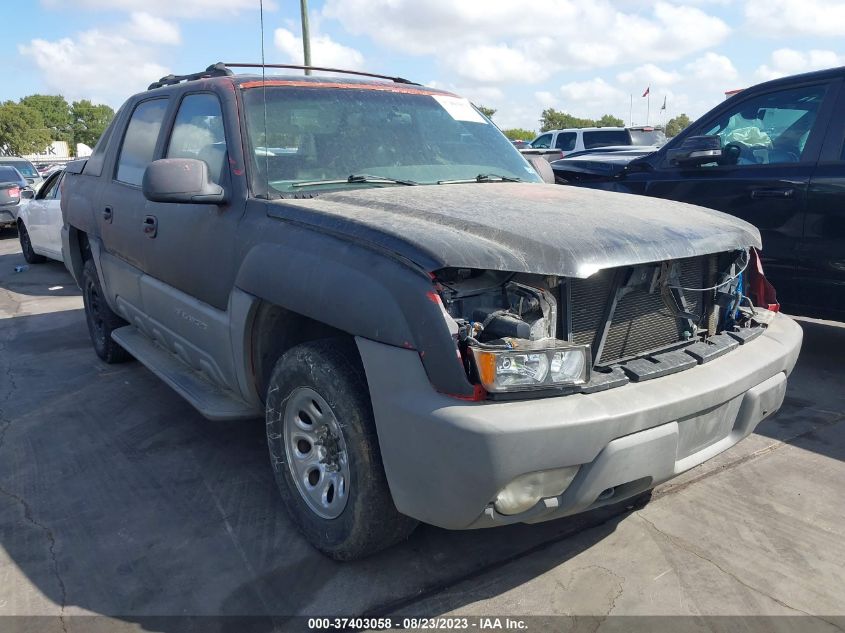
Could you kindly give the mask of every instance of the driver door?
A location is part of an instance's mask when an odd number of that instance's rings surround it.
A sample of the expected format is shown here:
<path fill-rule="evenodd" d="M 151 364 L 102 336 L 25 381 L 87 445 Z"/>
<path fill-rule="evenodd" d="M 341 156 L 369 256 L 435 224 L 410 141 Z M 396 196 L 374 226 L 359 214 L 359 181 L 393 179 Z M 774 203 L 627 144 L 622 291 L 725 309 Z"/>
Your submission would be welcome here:
<path fill-rule="evenodd" d="M 692 167 L 671 166 L 664 160 L 645 185 L 647 195 L 686 202 L 722 211 L 748 221 L 760 230 L 763 243 L 762 255 L 767 275 L 778 289 L 780 299 L 787 304 L 798 297 L 795 279 L 798 248 L 802 238 L 808 185 L 817 161 L 828 117 L 831 88 L 830 82 L 820 82 L 757 94 L 736 98 L 736 103 L 695 124 L 691 134 L 717 135 L 722 139 L 723 157 L 721 162 Z"/>

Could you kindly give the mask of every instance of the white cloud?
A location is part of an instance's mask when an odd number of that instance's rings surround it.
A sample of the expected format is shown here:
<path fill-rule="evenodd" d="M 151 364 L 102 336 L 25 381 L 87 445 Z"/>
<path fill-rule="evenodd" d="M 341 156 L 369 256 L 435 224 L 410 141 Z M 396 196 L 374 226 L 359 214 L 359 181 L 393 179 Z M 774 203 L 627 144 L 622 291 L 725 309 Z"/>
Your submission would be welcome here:
<path fill-rule="evenodd" d="M 777 37 L 793 35 L 805 35 L 827 37 L 845 36 L 845 1 L 841 0 L 747 0 L 745 6 L 746 25 L 744 29 L 757 35 Z"/>
<path fill-rule="evenodd" d="M 829 50 L 812 50 L 805 52 L 784 48 L 773 51 L 770 63 L 761 65 L 756 72 L 756 76 L 762 80 L 768 80 L 790 75 L 822 69 L 845 65 L 845 56 Z"/>
<path fill-rule="evenodd" d="M 686 65 L 685 69 L 690 76 L 694 79 L 710 83 L 716 83 L 723 86 L 727 83 L 735 81 L 739 74 L 732 62 L 728 57 L 712 52 L 707 52 L 702 56 L 691 62 Z"/>
<path fill-rule="evenodd" d="M 181 42 L 180 32 L 178 26 L 164 19 L 149 14 L 145 12 L 135 12 L 131 14 L 130 22 L 127 28 L 127 33 L 130 38 L 152 43 L 161 44 L 175 45 Z"/>
<path fill-rule="evenodd" d="M 311 61 L 312 65 L 348 69 L 361 69 L 364 65 L 364 57 L 358 50 L 340 44 L 327 35 L 311 35 Z M 274 42 L 277 49 L 285 55 L 291 63 L 302 64 L 304 59 L 302 38 L 285 28 L 277 28 L 274 33 Z"/>
<path fill-rule="evenodd" d="M 631 71 L 623 72 L 617 75 L 617 79 L 622 84 L 643 90 L 648 87 L 659 87 L 668 86 L 676 83 L 681 79 L 681 75 L 675 71 L 668 71 L 650 63 L 638 67 Z"/>
<path fill-rule="evenodd" d="M 523 51 L 503 45 L 481 45 L 468 48 L 454 59 L 454 70 L 460 75 L 469 79 L 485 83 L 514 83 L 522 81 L 535 82 L 547 79 L 549 72 L 549 67 L 532 59 Z"/>
<path fill-rule="evenodd" d="M 42 4 L 49 8 L 54 8 L 66 10 L 79 9 L 134 12 L 139 11 L 145 12 L 150 15 L 160 16 L 208 19 L 224 19 L 245 10 L 258 10 L 259 6 L 257 0 L 41 0 Z M 276 6 L 271 0 L 264 0 L 265 12 L 274 10 Z"/>
<path fill-rule="evenodd" d="M 564 69 L 586 70 L 628 63 L 675 60 L 718 44 L 728 35 L 730 28 L 721 20 L 693 6 L 677 6 L 660 0 L 640 12 L 623 12 L 610 0 L 565 0 L 525 3 L 502 0 L 471 1 L 433 0 L 423 3 L 416 0 L 327 0 L 323 10 L 324 17 L 337 20 L 351 33 L 367 36 L 389 49 L 413 55 L 433 55 L 441 66 L 480 83 L 521 83 L 540 80 Z"/>
<path fill-rule="evenodd" d="M 74 38 L 67 37 L 52 41 L 37 38 L 18 48 L 22 55 L 31 59 L 40 71 L 44 84 L 49 90 L 62 94 L 69 99 L 87 99 L 117 105 L 134 92 L 144 89 L 151 82 L 170 72 L 166 67 L 156 62 L 154 52 L 147 46 L 118 33 L 104 33 L 97 28 L 77 34 Z"/>
<path fill-rule="evenodd" d="M 534 93 L 534 96 L 538 104 L 543 108 L 548 108 L 554 106 L 561 100 L 550 92 L 546 91 L 539 91 Z"/>
<path fill-rule="evenodd" d="M 609 84 L 601 78 L 579 82 L 571 82 L 561 86 L 560 91 L 563 96 L 563 110 L 576 116 L 593 118 L 605 113 L 617 113 L 626 109 L 630 99 L 629 94 Z"/>

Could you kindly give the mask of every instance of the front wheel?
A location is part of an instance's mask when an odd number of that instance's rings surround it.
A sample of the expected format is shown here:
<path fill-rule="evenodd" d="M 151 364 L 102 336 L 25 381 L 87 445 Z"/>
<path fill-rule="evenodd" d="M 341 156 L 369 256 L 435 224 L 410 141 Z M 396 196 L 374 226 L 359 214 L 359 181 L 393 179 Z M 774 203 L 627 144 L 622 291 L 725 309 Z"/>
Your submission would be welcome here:
<path fill-rule="evenodd" d="M 34 252 L 29 234 L 23 221 L 19 221 L 18 228 L 19 239 L 24 258 L 27 263 L 34 264 L 42 263 L 46 261 L 47 258 Z"/>
<path fill-rule="evenodd" d="M 268 385 L 266 416 L 268 445 L 278 487 L 289 514 L 309 543 L 336 560 L 352 560 L 367 556 L 406 538 L 416 526 L 416 521 L 399 513 L 395 507 L 386 481 L 365 376 L 353 343 L 345 339 L 328 339 L 299 345 L 286 352 L 276 364 Z"/>
<path fill-rule="evenodd" d="M 128 324 L 120 316 L 113 312 L 106 302 L 103 294 L 95 264 L 92 259 L 88 259 L 84 265 L 82 279 L 83 300 L 89 333 L 96 353 L 105 362 L 111 364 L 123 362 L 131 359 L 131 355 L 114 341 L 111 337 L 111 331 Z"/>

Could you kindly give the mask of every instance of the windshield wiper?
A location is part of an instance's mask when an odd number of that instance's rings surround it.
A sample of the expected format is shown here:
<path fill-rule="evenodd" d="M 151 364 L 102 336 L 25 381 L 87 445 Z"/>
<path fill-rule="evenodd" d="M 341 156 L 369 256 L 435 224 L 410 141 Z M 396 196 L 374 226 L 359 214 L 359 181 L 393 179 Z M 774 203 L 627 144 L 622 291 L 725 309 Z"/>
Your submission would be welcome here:
<path fill-rule="evenodd" d="M 410 180 L 396 179 L 387 177 L 364 174 L 353 174 L 344 179 L 333 179 L 303 182 L 292 183 L 290 187 L 302 187 L 322 185 L 345 184 L 369 183 L 384 184 L 398 184 L 412 186 L 420 183 Z"/>
<path fill-rule="evenodd" d="M 500 175 L 496 174 L 480 174 L 474 178 L 469 179 L 443 180 L 437 182 L 437 184 L 459 184 L 477 182 L 481 183 L 484 182 L 521 182 L 521 178 Z"/>

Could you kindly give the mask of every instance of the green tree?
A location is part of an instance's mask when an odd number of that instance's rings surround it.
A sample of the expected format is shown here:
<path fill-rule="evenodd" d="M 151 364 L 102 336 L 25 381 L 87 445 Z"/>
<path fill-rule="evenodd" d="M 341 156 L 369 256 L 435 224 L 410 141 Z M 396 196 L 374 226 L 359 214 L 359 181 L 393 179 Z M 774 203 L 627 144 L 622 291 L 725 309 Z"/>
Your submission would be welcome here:
<path fill-rule="evenodd" d="M 624 127 L 624 121 L 617 117 L 609 114 L 605 114 L 595 122 L 595 126 L 600 127 Z"/>
<path fill-rule="evenodd" d="M 93 148 L 100 137 L 115 115 L 111 107 L 101 104 L 94 104 L 88 100 L 74 101 L 71 106 L 71 111 L 73 138 L 73 143 L 83 143 Z"/>
<path fill-rule="evenodd" d="M 51 140 L 49 131 L 45 125 L 44 119 L 39 111 L 31 107 L 10 101 L 0 104 L 0 147 L 7 155 L 20 155 L 41 152 L 49 145 Z"/>
<path fill-rule="evenodd" d="M 541 115 L 541 132 L 557 129 L 588 127 L 592 126 L 596 123 L 591 119 L 587 119 L 575 117 L 567 113 L 550 108 L 546 108 Z"/>
<path fill-rule="evenodd" d="M 687 115 L 683 113 L 671 119 L 666 123 L 665 130 L 666 136 L 670 138 L 676 136 L 693 122 L 690 119 Z"/>
<path fill-rule="evenodd" d="M 502 130 L 506 137 L 512 140 L 523 140 L 528 141 L 532 140 L 536 137 L 536 133 L 534 131 L 520 128 L 514 128 Z"/>
<path fill-rule="evenodd" d="M 476 108 L 490 120 L 498 110 L 491 108 L 481 105 L 477 105 Z"/>
<path fill-rule="evenodd" d="M 73 138 L 71 112 L 69 105 L 63 96 L 34 94 L 25 97 L 20 100 L 20 104 L 36 110 L 41 114 L 44 124 L 49 131 L 52 140 L 71 142 Z"/>

